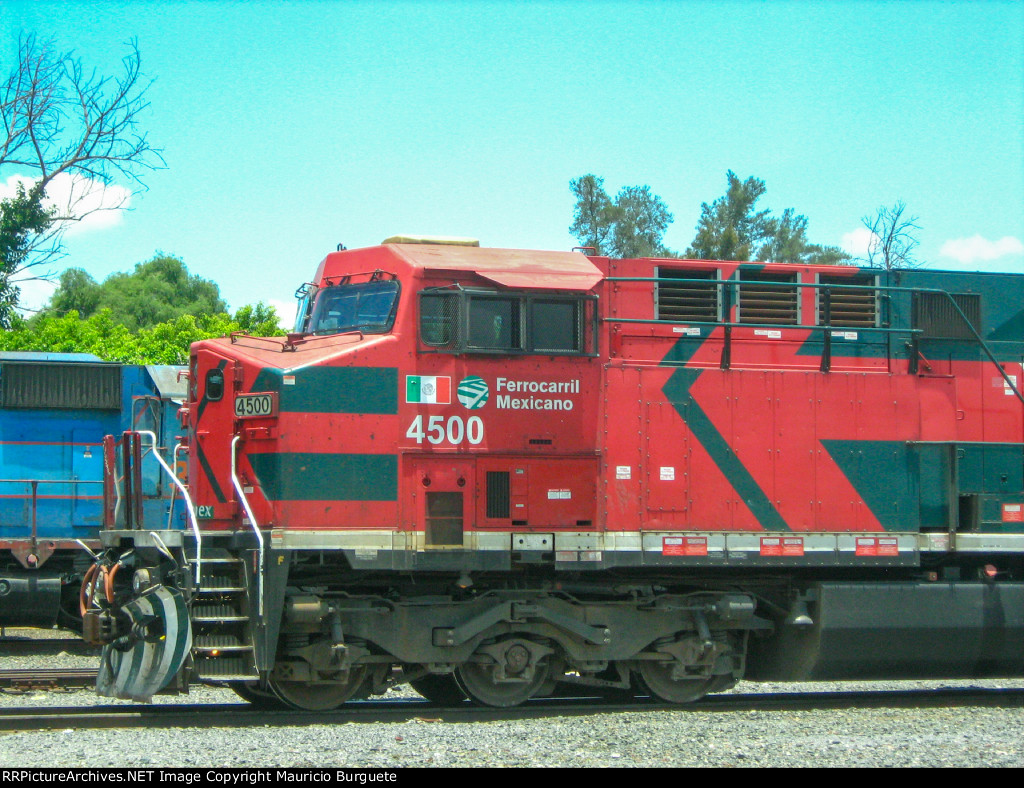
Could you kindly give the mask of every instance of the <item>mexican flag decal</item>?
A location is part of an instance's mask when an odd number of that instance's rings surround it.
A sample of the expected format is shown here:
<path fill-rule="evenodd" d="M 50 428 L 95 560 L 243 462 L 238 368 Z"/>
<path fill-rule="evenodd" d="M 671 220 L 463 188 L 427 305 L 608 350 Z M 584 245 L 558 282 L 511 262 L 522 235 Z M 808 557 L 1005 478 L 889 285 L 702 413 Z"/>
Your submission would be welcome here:
<path fill-rule="evenodd" d="M 451 404 L 451 378 L 447 376 L 426 376 L 406 375 L 406 403 L 436 404 Z"/>

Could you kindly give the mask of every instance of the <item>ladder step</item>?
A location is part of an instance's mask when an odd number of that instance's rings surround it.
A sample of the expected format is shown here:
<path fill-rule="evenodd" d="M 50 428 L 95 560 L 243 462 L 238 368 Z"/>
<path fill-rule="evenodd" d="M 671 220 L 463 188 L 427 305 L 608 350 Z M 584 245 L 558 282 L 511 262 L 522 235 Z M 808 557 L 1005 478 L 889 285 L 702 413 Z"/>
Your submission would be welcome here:
<path fill-rule="evenodd" d="M 193 648 L 222 648 L 241 647 L 251 649 L 251 645 L 245 645 L 238 636 L 228 633 L 226 634 L 202 634 L 195 637 L 193 643 Z"/>
<path fill-rule="evenodd" d="M 200 581 L 200 590 L 217 591 L 236 591 L 245 590 L 237 577 L 217 576 L 203 576 Z"/>
<path fill-rule="evenodd" d="M 214 678 L 223 680 L 232 679 L 250 679 L 258 676 L 251 659 L 239 656 L 212 658 L 197 656 L 195 663 L 195 671 L 200 677 L 210 679 Z"/>
<path fill-rule="evenodd" d="M 220 616 L 192 615 L 191 620 L 200 623 L 238 623 L 245 622 L 249 620 L 247 616 L 238 615 Z"/>
<path fill-rule="evenodd" d="M 213 586 L 203 585 L 198 589 L 198 593 L 203 594 L 214 595 L 218 594 L 225 595 L 236 594 L 246 591 L 245 587 L 237 584 L 231 585 L 226 584 L 219 586 Z"/>

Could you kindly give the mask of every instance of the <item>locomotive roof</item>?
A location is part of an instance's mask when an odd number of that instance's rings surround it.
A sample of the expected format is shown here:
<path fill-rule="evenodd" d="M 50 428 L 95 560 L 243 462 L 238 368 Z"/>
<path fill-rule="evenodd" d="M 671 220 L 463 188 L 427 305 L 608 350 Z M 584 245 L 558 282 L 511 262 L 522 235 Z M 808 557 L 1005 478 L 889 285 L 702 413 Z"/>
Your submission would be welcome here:
<path fill-rule="evenodd" d="M 157 389 L 163 398 L 167 399 L 184 400 L 187 393 L 187 381 L 181 373 L 187 370 L 187 366 L 167 365 L 146 365 L 146 369 Z"/>
<path fill-rule="evenodd" d="M 87 363 L 107 363 L 95 355 L 87 353 L 70 353 L 26 351 L 0 351 L 0 361 L 48 362 L 55 362 L 66 363 L 70 362 Z"/>
<path fill-rule="evenodd" d="M 587 256 L 577 252 L 504 249 L 442 244 L 390 243 L 373 249 L 333 253 L 324 260 L 323 271 L 328 276 L 335 258 L 340 263 L 340 256 L 364 253 L 375 254 L 378 258 L 382 250 L 401 259 L 410 267 L 424 271 L 446 271 L 477 275 L 492 282 L 507 287 L 588 291 L 601 281 L 603 274 Z"/>

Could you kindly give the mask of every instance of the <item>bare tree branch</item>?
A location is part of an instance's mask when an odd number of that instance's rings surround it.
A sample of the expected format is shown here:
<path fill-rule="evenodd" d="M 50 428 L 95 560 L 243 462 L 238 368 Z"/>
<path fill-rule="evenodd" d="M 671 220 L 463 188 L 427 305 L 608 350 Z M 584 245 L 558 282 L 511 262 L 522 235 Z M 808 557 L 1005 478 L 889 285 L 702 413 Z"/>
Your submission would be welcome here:
<path fill-rule="evenodd" d="M 862 223 L 871 233 L 865 260 L 869 266 L 888 269 L 903 269 L 920 267 L 921 263 L 915 259 L 915 250 L 919 244 L 915 231 L 919 230 L 918 217 L 914 216 L 905 217 L 906 205 L 902 200 L 897 200 L 892 207 L 881 206 L 874 216 L 863 216 Z"/>
<path fill-rule="evenodd" d="M 127 44 L 129 51 L 122 60 L 123 71 L 117 76 L 102 76 L 94 69 L 88 71 L 73 51 L 60 51 L 53 40 L 41 41 L 31 35 L 20 38 L 17 63 L 0 87 L 0 173 L 19 178 L 18 195 L 0 201 L 0 326 L 11 317 L 3 308 L 12 302 L 10 291 L 16 281 L 25 281 L 27 269 L 49 266 L 63 255 L 63 235 L 69 227 L 96 212 L 124 209 L 134 192 L 145 188 L 142 177 L 146 172 L 166 166 L 160 150 L 150 144 L 146 133 L 140 129 L 139 118 L 149 105 L 145 95 L 151 83 L 142 80 L 140 51 L 134 39 Z M 55 204 L 56 191 L 67 191 L 67 203 Z M 61 180 L 61 190 L 53 189 Z M 45 279 L 53 273 L 37 275 Z"/>

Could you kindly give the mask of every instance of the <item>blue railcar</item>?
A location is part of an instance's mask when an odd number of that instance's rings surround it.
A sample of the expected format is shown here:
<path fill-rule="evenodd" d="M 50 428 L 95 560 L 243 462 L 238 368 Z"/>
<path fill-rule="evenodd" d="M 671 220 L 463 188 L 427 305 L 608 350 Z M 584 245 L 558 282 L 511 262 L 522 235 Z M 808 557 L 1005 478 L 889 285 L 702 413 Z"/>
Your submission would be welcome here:
<path fill-rule="evenodd" d="M 179 426 L 176 414 L 186 390 L 180 367 L 126 365 L 102 361 L 94 355 L 71 353 L 4 353 L 0 353 L 0 626 L 79 627 L 79 592 L 83 575 L 93 561 L 86 549 L 97 549 L 104 510 L 104 435 L 117 435 L 126 430 L 140 430 L 154 434 L 160 455 L 171 465 Z M 183 508 L 176 504 L 177 493 L 151 461 L 143 477 L 143 520 L 148 529 L 182 528 Z M 120 507 L 118 501 L 108 499 L 107 506 Z"/>

